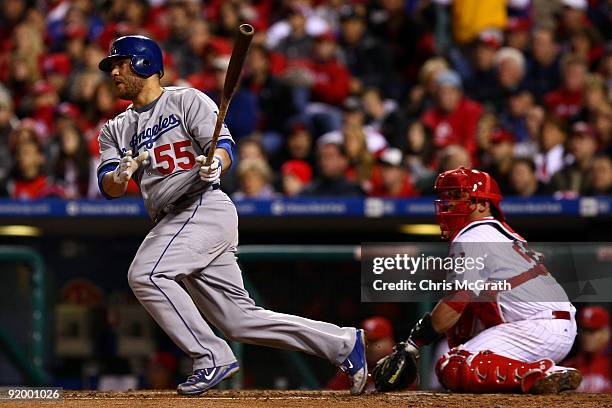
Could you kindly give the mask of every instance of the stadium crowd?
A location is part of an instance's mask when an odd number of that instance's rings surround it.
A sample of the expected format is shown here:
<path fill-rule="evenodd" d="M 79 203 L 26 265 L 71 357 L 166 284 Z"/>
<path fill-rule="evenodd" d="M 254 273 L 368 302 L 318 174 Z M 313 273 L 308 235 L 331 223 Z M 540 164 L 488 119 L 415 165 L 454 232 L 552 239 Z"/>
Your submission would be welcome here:
<path fill-rule="evenodd" d="M 233 100 L 226 122 L 238 143 L 239 159 L 221 183 L 236 198 L 263 198 L 275 196 L 371 196 L 408 197 L 432 194 L 432 182 L 439 172 L 462 165 L 486 169 L 498 180 L 505 194 L 527 197 L 535 195 L 604 195 L 612 193 L 612 0 L 397 0 L 363 1 L 319 0 L 3 0 L 0 7 L 0 196 L 27 199 L 55 196 L 68 198 L 99 197 L 95 174 L 98 161 L 97 133 L 102 124 L 126 108 L 128 102 L 116 99 L 112 83 L 97 67 L 115 37 L 139 33 L 158 40 L 165 52 L 163 86 L 194 86 L 218 101 L 237 26 L 246 21 L 257 29 L 241 86 Z M 135 184 L 130 191 L 139 194 Z"/>

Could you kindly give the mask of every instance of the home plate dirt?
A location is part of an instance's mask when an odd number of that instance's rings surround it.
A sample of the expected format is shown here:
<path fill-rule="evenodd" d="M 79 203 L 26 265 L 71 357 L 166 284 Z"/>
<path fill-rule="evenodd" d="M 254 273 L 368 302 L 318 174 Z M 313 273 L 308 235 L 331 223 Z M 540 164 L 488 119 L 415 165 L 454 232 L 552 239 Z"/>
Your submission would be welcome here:
<path fill-rule="evenodd" d="M 212 390 L 198 397 L 179 397 L 174 390 L 162 391 L 99 392 L 91 391 L 65 391 L 63 401 L 26 401 L 20 402 L 0 401 L 0 408 L 9 407 L 26 407 L 35 406 L 77 408 L 119 408 L 144 407 L 148 408 L 245 407 L 264 407 L 268 408 L 285 407 L 311 407 L 316 408 L 337 407 L 365 408 L 376 407 L 492 407 L 548 408 L 571 407 L 612 407 L 612 395 L 598 394 L 567 394 L 548 396 L 535 396 L 500 394 L 490 394 L 484 395 L 435 393 L 414 391 L 398 393 L 374 394 L 352 397 L 346 392 L 318 391 L 269 391 L 265 390 L 221 391 Z"/>

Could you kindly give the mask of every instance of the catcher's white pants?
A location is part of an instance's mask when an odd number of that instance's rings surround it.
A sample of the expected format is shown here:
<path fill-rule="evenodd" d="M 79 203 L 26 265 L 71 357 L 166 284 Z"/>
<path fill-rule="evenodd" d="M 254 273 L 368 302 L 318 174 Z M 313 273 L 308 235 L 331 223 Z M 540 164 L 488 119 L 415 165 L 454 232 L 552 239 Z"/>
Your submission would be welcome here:
<path fill-rule="evenodd" d="M 495 353 L 518 360 L 530 362 L 545 358 L 549 358 L 557 364 L 564 359 L 571 349 L 575 339 L 577 330 L 574 316 L 575 312 L 570 312 L 571 320 L 553 319 L 549 317 L 498 324 L 483 331 L 462 345 L 461 348 L 473 353 L 477 353 L 484 350 L 489 350 Z"/>

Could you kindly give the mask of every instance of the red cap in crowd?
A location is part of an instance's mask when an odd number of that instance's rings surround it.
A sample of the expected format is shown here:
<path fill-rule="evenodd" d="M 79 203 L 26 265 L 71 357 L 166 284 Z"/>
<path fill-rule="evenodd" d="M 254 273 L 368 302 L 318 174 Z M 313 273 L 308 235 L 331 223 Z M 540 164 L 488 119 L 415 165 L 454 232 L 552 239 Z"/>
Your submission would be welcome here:
<path fill-rule="evenodd" d="M 580 328 L 597 330 L 609 326 L 609 315 L 608 311 L 604 308 L 600 306 L 590 306 L 580 310 L 578 314 L 578 324 Z"/>
<path fill-rule="evenodd" d="M 219 37 L 212 37 L 209 41 L 208 46 L 211 52 L 213 52 L 220 56 L 230 56 L 232 53 L 232 46 L 226 39 Z"/>
<path fill-rule="evenodd" d="M 327 41 L 334 42 L 336 41 L 336 37 L 335 34 L 329 31 L 327 31 L 317 35 L 315 39 L 318 41 Z"/>
<path fill-rule="evenodd" d="M 509 142 L 514 143 L 515 139 L 513 134 L 510 132 L 502 128 L 496 128 L 491 132 L 490 139 L 491 143 L 496 144 L 504 142 Z"/>
<path fill-rule="evenodd" d="M 87 36 L 87 28 L 79 24 L 76 24 L 72 23 L 74 24 L 69 24 L 66 28 L 64 33 L 67 39 L 85 39 Z"/>
<path fill-rule="evenodd" d="M 391 323 L 389 320 L 381 316 L 374 316 L 369 318 L 362 321 L 361 326 L 364 329 L 367 340 L 372 341 L 377 340 L 388 337 L 393 337 L 393 331 Z"/>
<path fill-rule="evenodd" d="M 44 73 L 47 75 L 54 73 L 60 74 L 65 76 L 69 76 L 72 70 L 71 62 L 67 54 L 61 53 L 47 55 L 44 59 L 42 64 Z"/>
<path fill-rule="evenodd" d="M 296 122 L 291 125 L 291 133 L 295 133 L 305 131 L 307 131 L 307 127 L 306 127 L 305 123 L 301 122 Z"/>
<path fill-rule="evenodd" d="M 596 138 L 596 134 L 594 130 L 588 123 L 581 121 L 574 123 L 572 127 L 572 132 L 574 135 L 587 136 L 594 138 Z"/>
<path fill-rule="evenodd" d="M 38 96 L 43 95 L 49 93 L 53 93 L 56 91 L 53 85 L 50 83 L 46 81 L 41 80 L 36 82 L 33 86 L 32 90 L 34 94 Z"/>
<path fill-rule="evenodd" d="M 68 118 L 77 119 L 80 115 L 80 111 L 77 105 L 67 102 L 61 102 L 57 107 L 55 111 L 55 113 L 59 116 L 70 117 Z"/>
<path fill-rule="evenodd" d="M 282 165 L 281 170 L 282 174 L 289 174 L 293 175 L 298 178 L 301 182 L 305 184 L 310 182 L 312 178 L 312 171 L 311 167 L 307 162 L 300 160 L 289 160 Z"/>
<path fill-rule="evenodd" d="M 482 31 L 478 35 L 478 42 L 482 43 L 492 47 L 498 49 L 502 46 L 503 42 L 503 36 L 502 32 L 496 29 L 487 29 Z"/>
<path fill-rule="evenodd" d="M 507 31 L 514 32 L 519 32 L 523 31 L 528 32 L 531 27 L 531 19 L 524 17 L 508 17 Z"/>

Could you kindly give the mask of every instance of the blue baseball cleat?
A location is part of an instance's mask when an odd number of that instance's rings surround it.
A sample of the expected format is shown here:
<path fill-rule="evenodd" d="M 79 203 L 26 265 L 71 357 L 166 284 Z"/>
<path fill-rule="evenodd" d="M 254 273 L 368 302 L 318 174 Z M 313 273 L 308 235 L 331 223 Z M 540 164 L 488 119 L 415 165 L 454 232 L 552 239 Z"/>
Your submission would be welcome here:
<path fill-rule="evenodd" d="M 367 382 L 368 372 L 366 358 L 366 346 L 364 332 L 362 329 L 356 329 L 356 340 L 353 348 L 346 360 L 340 365 L 340 369 L 344 371 L 349 376 L 350 382 L 350 391 L 352 395 L 358 395 L 363 393 L 365 386 Z"/>
<path fill-rule="evenodd" d="M 177 392 L 182 395 L 197 395 L 202 393 L 215 386 L 222 381 L 231 377 L 240 370 L 238 362 L 235 362 L 228 365 L 196 370 L 188 377 L 187 381 L 178 385 Z"/>

